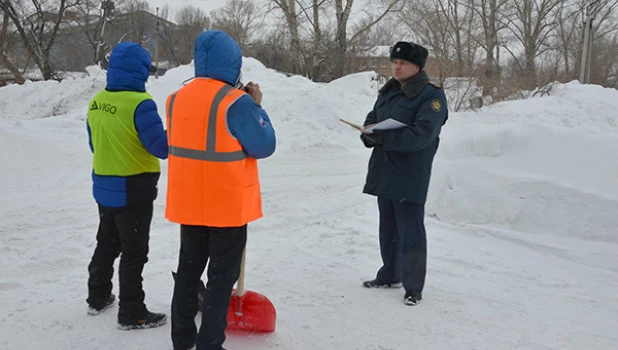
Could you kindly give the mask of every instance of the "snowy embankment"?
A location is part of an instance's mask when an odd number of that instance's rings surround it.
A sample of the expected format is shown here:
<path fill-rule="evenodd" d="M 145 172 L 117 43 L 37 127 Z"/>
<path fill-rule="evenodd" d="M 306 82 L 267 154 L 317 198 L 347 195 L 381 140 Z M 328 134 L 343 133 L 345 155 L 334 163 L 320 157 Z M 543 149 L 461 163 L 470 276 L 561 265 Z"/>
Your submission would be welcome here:
<path fill-rule="evenodd" d="M 455 113 L 445 131 L 435 170 L 427 212 L 446 222 L 496 226 L 531 233 L 542 233 L 618 243 L 618 157 L 614 154 L 618 146 L 618 91 L 594 86 L 584 86 L 574 82 L 553 87 L 552 96 L 500 103 L 477 112 Z"/>
<path fill-rule="evenodd" d="M 237 350 L 398 349 L 614 349 L 618 341 L 618 296 L 618 156 L 618 91 L 573 83 L 554 86 L 551 96 L 496 104 L 474 112 L 452 113 L 443 133 L 433 172 L 427 210 L 429 268 L 423 303 L 413 308 L 403 306 L 401 290 L 368 290 L 360 287 L 361 280 L 372 277 L 380 263 L 377 236 L 377 210 L 374 198 L 361 194 L 369 152 L 361 145 L 356 131 L 338 121 L 340 117 L 361 124 L 377 95 L 369 73 L 355 74 L 327 84 L 316 84 L 301 77 L 286 77 L 249 58 L 244 60 L 243 77 L 260 83 L 264 92 L 263 104 L 277 129 L 278 148 L 274 156 L 260 162 L 265 217 L 250 225 L 247 264 L 247 287 L 271 298 L 278 312 L 276 333 L 266 335 L 230 334 L 225 347 Z M 0 349 L 171 349 L 170 326 L 139 332 L 122 332 L 115 329 L 116 308 L 96 318 L 85 315 L 87 265 L 95 244 L 97 213 L 90 191 L 91 156 L 87 143 L 85 120 L 89 98 L 105 86 L 105 73 L 93 67 L 84 78 L 0 88 L 0 259 Z M 175 269 L 178 247 L 178 227 L 164 219 L 167 162 L 162 162 L 162 177 L 152 225 L 149 260 L 143 272 L 147 306 L 153 310 L 169 312 L 172 289 L 170 270 Z M 147 86 L 164 116 L 166 98 L 194 74 L 191 65 L 170 70 L 158 80 L 151 79 Z"/>

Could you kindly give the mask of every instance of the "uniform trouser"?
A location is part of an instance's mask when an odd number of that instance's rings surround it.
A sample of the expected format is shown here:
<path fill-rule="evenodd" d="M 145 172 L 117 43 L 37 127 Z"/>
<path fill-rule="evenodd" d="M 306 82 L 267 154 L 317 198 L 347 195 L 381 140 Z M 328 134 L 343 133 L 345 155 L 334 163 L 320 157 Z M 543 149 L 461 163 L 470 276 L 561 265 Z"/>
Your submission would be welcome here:
<path fill-rule="evenodd" d="M 181 246 L 172 302 L 172 324 L 171 335 L 174 348 L 188 348 L 195 342 L 198 350 L 213 349 L 220 349 L 225 340 L 226 319 L 233 287 L 239 277 L 241 261 L 247 238 L 247 226 L 223 228 L 181 225 Z M 195 318 L 197 311 L 197 292 L 200 279 L 205 269 L 208 261 L 206 291 L 204 297 L 201 326 L 196 338 Z"/>
<path fill-rule="evenodd" d="M 119 316 L 126 320 L 138 319 L 143 317 L 146 309 L 144 303 L 144 292 L 142 286 L 142 273 L 144 265 L 147 261 L 150 225 L 153 213 L 153 201 L 144 201 L 119 208 L 112 208 L 99 205 L 99 215 L 100 221 L 97 236 L 97 244 L 90 263 L 88 267 L 89 275 L 88 283 L 89 295 L 87 300 L 90 305 L 96 305 L 106 301 L 112 290 L 113 265 L 116 258 L 121 254 L 119 266 Z"/>
<path fill-rule="evenodd" d="M 427 250 L 426 233 L 424 225 L 424 205 L 390 200 L 378 197 L 379 219 L 380 217 L 379 230 L 380 250 L 383 263 L 377 274 L 377 280 L 384 283 L 393 283 L 402 282 L 406 292 L 422 292 L 425 283 Z"/>

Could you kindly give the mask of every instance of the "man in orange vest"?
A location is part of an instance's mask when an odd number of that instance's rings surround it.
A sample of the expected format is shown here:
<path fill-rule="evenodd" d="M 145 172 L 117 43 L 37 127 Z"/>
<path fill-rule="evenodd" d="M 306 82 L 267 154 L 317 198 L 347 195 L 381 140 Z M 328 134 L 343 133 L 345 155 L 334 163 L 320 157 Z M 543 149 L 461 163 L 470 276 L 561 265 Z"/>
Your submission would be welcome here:
<path fill-rule="evenodd" d="M 166 218 L 180 224 L 181 245 L 172 303 L 172 338 L 174 349 L 189 349 L 196 345 L 198 350 L 221 349 L 225 340 L 226 318 L 232 289 L 239 276 L 241 261 L 247 238 L 247 223 L 262 217 L 260 187 L 258 175 L 257 160 L 274 154 L 276 142 L 275 133 L 267 114 L 261 106 L 262 94 L 259 85 L 252 82 L 243 87 L 240 81 L 242 58 L 240 47 L 228 34 L 211 29 L 200 34 L 196 40 L 194 48 L 195 79 L 168 97 L 166 108 L 169 146 Z M 198 335 L 194 319 L 198 309 L 197 291 L 200 279 L 208 262 L 206 291 L 204 296 L 201 327 Z"/>

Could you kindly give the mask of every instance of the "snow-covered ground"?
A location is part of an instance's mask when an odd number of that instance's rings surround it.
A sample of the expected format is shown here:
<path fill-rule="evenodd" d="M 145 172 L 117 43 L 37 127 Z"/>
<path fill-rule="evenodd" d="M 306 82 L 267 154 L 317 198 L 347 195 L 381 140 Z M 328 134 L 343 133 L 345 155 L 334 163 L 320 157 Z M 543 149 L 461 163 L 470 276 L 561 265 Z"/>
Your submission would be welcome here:
<path fill-rule="evenodd" d="M 369 151 L 361 145 L 356 131 L 338 121 L 339 117 L 361 124 L 376 97 L 369 72 L 349 76 L 328 84 L 315 84 L 301 77 L 286 77 L 264 67 L 254 59 L 244 59 L 243 78 L 259 82 L 264 92 L 263 104 L 271 116 L 279 138 L 276 155 L 260 162 L 265 217 L 249 226 L 246 287 L 269 297 L 278 310 L 276 333 L 262 335 L 230 333 L 225 347 L 236 350 L 255 349 L 315 350 L 324 349 L 615 349 L 618 343 L 618 101 L 618 91 L 573 83 L 555 86 L 551 96 L 497 104 L 475 112 L 452 113 L 442 135 L 426 210 L 429 247 L 428 274 L 423 303 L 413 308 L 403 305 L 403 290 L 369 290 L 361 287 L 361 281 L 373 277 L 379 265 L 376 198 L 361 194 Z M 85 125 L 88 100 L 104 85 L 104 73 L 92 68 L 88 77 L 57 82 L 43 82 L 0 88 L 0 349 L 171 349 L 169 323 L 157 329 L 127 332 L 116 329 L 116 308 L 97 317 L 86 316 L 87 265 L 93 251 L 98 220 L 90 183 L 91 159 Z M 164 219 L 167 168 L 164 161 L 152 228 L 149 260 L 144 273 L 147 306 L 153 310 L 169 312 L 172 290 L 171 272 L 176 266 L 179 244 L 178 227 Z M 163 114 L 166 97 L 194 74 L 190 66 L 175 69 L 147 85 Z"/>

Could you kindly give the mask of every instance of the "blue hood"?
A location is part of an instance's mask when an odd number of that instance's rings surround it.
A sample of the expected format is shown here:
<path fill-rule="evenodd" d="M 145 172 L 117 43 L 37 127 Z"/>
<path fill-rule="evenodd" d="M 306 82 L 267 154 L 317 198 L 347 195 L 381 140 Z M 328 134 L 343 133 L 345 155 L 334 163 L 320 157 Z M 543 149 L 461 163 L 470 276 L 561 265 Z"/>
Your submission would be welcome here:
<path fill-rule="evenodd" d="M 222 81 L 234 86 L 240 74 L 240 70 L 242 65 L 242 54 L 240 48 L 233 38 L 224 32 L 216 30 L 203 31 L 195 41 L 194 50 L 195 77 L 206 77 Z"/>
<path fill-rule="evenodd" d="M 149 72 L 151 68 L 151 59 L 149 53 L 137 43 L 129 42 L 121 42 L 114 47 L 111 54 L 107 70 L 107 83 L 106 90 L 113 91 L 132 91 L 145 92 L 145 83 L 149 76 Z"/>

